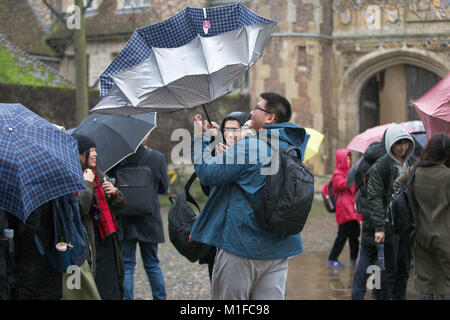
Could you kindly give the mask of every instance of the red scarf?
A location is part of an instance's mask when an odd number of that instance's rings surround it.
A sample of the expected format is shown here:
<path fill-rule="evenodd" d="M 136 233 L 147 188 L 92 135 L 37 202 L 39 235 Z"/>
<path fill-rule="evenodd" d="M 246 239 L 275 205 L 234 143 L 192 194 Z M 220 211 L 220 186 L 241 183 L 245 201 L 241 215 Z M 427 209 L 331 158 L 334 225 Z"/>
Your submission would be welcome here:
<path fill-rule="evenodd" d="M 105 193 L 98 179 L 97 175 L 95 175 L 94 182 L 93 180 L 95 195 L 96 193 L 97 203 L 92 204 L 99 209 L 100 213 L 98 223 L 100 235 L 102 239 L 118 231 L 119 229 L 116 224 L 114 217 L 111 213 L 107 202 Z"/>

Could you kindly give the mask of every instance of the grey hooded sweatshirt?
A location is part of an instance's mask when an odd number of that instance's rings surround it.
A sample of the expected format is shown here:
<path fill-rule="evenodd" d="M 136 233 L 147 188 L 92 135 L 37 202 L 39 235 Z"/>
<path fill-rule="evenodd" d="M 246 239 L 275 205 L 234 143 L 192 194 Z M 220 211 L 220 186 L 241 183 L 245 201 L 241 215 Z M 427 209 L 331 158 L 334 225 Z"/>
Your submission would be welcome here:
<path fill-rule="evenodd" d="M 368 201 L 368 205 L 370 213 L 370 219 L 376 232 L 385 232 L 386 218 L 386 212 L 393 193 L 393 184 L 397 177 L 405 171 L 410 166 L 414 163 L 415 159 L 413 155 L 415 144 L 411 136 L 405 128 L 393 122 L 386 131 L 385 136 L 385 143 L 387 154 L 376 161 L 369 171 L 369 177 L 367 185 Z M 391 149 L 395 142 L 402 140 L 406 139 L 410 140 L 410 145 L 406 153 L 403 163 L 400 163 L 394 156 Z"/>
<path fill-rule="evenodd" d="M 409 158 L 414 154 L 415 143 L 411 136 L 406 129 L 402 126 L 396 123 L 392 123 L 386 131 L 385 138 L 385 143 L 386 151 L 394 162 L 394 164 L 398 171 L 398 176 L 404 173 L 408 167 L 407 163 Z M 407 138 L 410 142 L 409 147 L 406 153 L 403 163 L 400 163 L 394 156 L 391 149 L 395 142 L 399 141 Z"/>

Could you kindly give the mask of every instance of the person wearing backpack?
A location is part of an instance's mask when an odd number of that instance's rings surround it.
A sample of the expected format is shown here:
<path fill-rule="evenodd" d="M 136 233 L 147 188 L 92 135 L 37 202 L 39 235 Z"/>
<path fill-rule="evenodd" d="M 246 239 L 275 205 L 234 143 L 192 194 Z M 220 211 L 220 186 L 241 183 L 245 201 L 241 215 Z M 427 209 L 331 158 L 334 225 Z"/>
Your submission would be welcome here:
<path fill-rule="evenodd" d="M 133 168 L 136 166 L 150 169 L 151 174 L 148 178 L 148 183 L 150 191 L 148 195 L 143 199 L 149 203 L 150 211 L 144 215 L 128 215 L 120 213 L 118 217 L 119 233 L 120 244 L 124 259 L 125 274 L 124 279 L 124 300 L 134 300 L 134 273 L 136 265 L 136 247 L 138 242 L 143 263 L 151 289 L 154 300 L 166 300 L 166 295 L 164 279 L 159 263 L 158 255 L 158 244 L 165 242 L 164 232 L 161 214 L 158 194 L 164 194 L 168 192 L 169 182 L 164 154 L 158 151 L 145 147 L 149 137 L 146 137 L 138 148 L 135 153 L 126 158 L 111 170 L 110 174 L 117 178 L 120 168 Z M 126 205 L 133 207 L 133 199 L 129 198 Z M 130 181 L 134 178 L 129 176 Z"/>
<path fill-rule="evenodd" d="M 414 141 L 405 128 L 398 124 L 392 123 L 387 129 L 385 133 L 385 146 L 387 154 L 377 160 L 377 161 L 370 170 L 367 185 L 368 203 L 370 218 L 374 226 L 374 240 L 376 244 L 384 244 L 384 255 L 385 271 L 381 271 L 381 293 L 377 298 L 386 300 L 395 299 L 405 299 L 405 296 L 411 261 L 411 249 L 408 237 L 401 237 L 393 233 L 389 221 L 387 211 L 393 192 L 393 184 L 396 178 L 406 171 L 415 162 L 414 151 Z"/>
<path fill-rule="evenodd" d="M 421 155 L 416 163 L 417 168 L 412 182 L 411 189 L 416 205 L 416 233 L 412 242 L 415 278 L 415 289 L 423 300 L 440 299 L 450 300 L 450 176 L 450 137 L 444 133 L 438 133 L 431 138 L 423 150 Z M 401 183 L 407 183 L 412 170 L 409 169 L 394 182 L 394 190 L 399 189 Z"/>
<path fill-rule="evenodd" d="M 367 185 L 368 173 L 370 169 L 377 160 L 386 154 L 385 143 L 376 141 L 371 144 L 364 153 L 355 173 L 355 183 L 356 187 L 355 194 L 355 203 L 356 211 L 362 214 L 363 218 L 362 224 L 361 241 L 359 256 L 354 276 L 351 300 L 364 300 L 366 292 L 367 280 L 369 276 L 367 272 L 367 268 L 372 265 L 376 265 L 377 261 L 377 247 L 374 238 L 375 229 L 373 223 L 370 218 L 370 212 L 367 201 Z M 374 289 L 374 295 L 377 296 L 378 290 Z"/>
<path fill-rule="evenodd" d="M 7 213 L 9 228 L 14 230 L 14 253 L 15 259 L 13 273 L 15 285 L 11 290 L 11 300 L 60 300 L 62 297 L 62 281 L 63 273 L 54 269 L 49 262 L 48 257 L 45 253 L 49 251 L 54 244 L 53 239 L 54 234 L 52 205 L 51 200 L 36 208 L 30 215 L 24 223 L 12 214 Z M 39 243 L 36 243 L 36 236 L 39 236 Z"/>
<path fill-rule="evenodd" d="M 76 138 L 78 142 L 78 149 L 80 156 L 80 161 L 86 186 L 86 189 L 77 192 L 77 196 L 80 208 L 80 215 L 87 232 L 90 250 L 88 260 L 98 291 L 102 300 L 121 300 L 123 295 L 123 259 L 118 238 L 118 228 L 115 217 L 118 212 L 124 208 L 125 204 L 125 198 L 118 188 L 113 185 L 99 169 L 96 165 L 96 158 L 97 154 L 95 142 L 87 136 L 74 134 L 72 136 Z"/>
<path fill-rule="evenodd" d="M 333 193 L 338 195 L 336 203 L 335 215 L 338 226 L 338 233 L 331 251 L 328 258 L 327 266 L 332 267 L 345 267 L 338 259 L 347 239 L 349 239 L 350 249 L 350 264 L 355 265 L 359 249 L 360 224 L 362 220 L 362 216 L 355 211 L 355 203 L 353 195 L 355 190 L 355 185 L 347 186 L 347 178 L 348 172 L 352 166 L 352 162 L 351 151 L 346 149 L 340 149 L 336 151 L 336 168 L 332 177 Z"/>
<path fill-rule="evenodd" d="M 264 229 L 256 216 L 252 207 L 244 195 L 240 187 L 255 201 L 259 200 L 267 178 L 260 170 L 269 167 L 269 163 L 263 163 L 262 157 L 258 156 L 258 144 L 261 148 L 265 144 L 270 157 L 271 149 L 266 141 L 260 139 L 262 131 L 273 137 L 279 137 L 279 148 L 283 150 L 289 146 L 301 146 L 306 133 L 303 127 L 287 122 L 291 119 L 291 106 L 285 98 L 275 93 L 263 93 L 251 114 L 251 127 L 258 135 L 247 135 L 220 155 L 212 157 L 211 152 L 205 151 L 210 141 L 210 135 L 207 129 L 220 129 L 216 122 L 209 124 L 205 121 L 202 128 L 201 115 L 196 115 L 194 128 L 197 133 L 203 129 L 204 133 L 196 135 L 193 140 L 192 157 L 195 170 L 201 183 L 211 187 L 211 193 L 201 213 L 196 220 L 191 233 L 192 240 L 218 247 L 212 277 L 211 296 L 213 300 L 234 299 L 242 300 L 255 299 L 285 299 L 285 285 L 288 267 L 288 257 L 302 253 L 301 234 L 282 235 Z M 252 157 L 254 161 L 249 161 Z"/>

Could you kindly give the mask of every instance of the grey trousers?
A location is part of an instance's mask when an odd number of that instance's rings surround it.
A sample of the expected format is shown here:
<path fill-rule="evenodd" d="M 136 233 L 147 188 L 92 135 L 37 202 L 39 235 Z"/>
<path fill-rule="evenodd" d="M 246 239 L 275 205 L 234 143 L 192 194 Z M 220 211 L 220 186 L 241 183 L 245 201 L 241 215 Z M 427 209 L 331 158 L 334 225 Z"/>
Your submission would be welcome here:
<path fill-rule="evenodd" d="M 218 248 L 213 269 L 211 291 L 211 300 L 284 300 L 285 296 L 285 287 L 288 268 L 288 258 L 273 260 L 257 260 L 247 259 L 237 256 Z"/>

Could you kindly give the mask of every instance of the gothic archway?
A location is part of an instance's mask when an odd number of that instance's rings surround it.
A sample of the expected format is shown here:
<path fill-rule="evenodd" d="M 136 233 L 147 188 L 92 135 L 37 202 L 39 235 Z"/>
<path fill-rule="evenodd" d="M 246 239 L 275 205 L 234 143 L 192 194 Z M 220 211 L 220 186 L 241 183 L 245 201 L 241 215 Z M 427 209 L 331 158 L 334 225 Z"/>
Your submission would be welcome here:
<path fill-rule="evenodd" d="M 338 110 L 339 116 L 338 125 L 340 145 L 346 145 L 354 135 L 360 132 L 360 100 L 363 89 L 371 78 L 385 70 L 398 65 L 409 65 L 421 68 L 442 77 L 449 71 L 449 66 L 445 65 L 436 55 L 431 52 L 417 49 L 392 49 L 373 52 L 362 57 L 353 64 L 345 73 L 342 81 L 339 87 L 339 97 Z"/>

